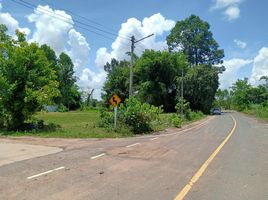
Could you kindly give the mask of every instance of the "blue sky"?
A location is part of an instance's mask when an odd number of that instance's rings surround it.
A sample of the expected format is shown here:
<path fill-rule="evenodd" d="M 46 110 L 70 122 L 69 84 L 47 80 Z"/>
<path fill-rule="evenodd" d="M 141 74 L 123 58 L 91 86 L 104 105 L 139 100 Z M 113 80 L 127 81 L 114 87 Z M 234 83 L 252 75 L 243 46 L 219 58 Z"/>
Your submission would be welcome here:
<path fill-rule="evenodd" d="M 16 27 L 28 33 L 28 40 L 40 43 L 47 43 L 53 47 L 57 53 L 64 51 L 68 53 L 71 57 L 76 66 L 76 75 L 80 78 L 79 85 L 82 87 L 89 87 L 97 89 L 94 97 L 99 97 L 106 75 L 101 65 L 114 57 L 118 59 L 128 59 L 123 52 L 129 50 L 129 41 L 125 37 L 135 35 L 137 38 L 153 32 L 155 36 L 142 43 L 136 49 L 138 53 L 147 48 L 162 50 L 166 48 L 165 42 L 165 38 L 169 33 L 176 21 L 186 19 L 189 15 L 194 14 L 199 16 L 211 25 L 211 30 L 219 44 L 225 51 L 225 65 L 227 69 L 225 73 L 220 77 L 221 87 L 228 88 L 238 78 L 248 77 L 252 84 L 258 84 L 258 80 L 261 75 L 268 75 L 268 43 L 267 39 L 268 25 L 265 21 L 267 17 L 268 1 L 262 0 L 186 0 L 138 0 L 134 1 L 126 0 L 117 0 L 113 1 L 105 0 L 96 0 L 86 1 L 78 0 L 74 1 L 60 0 L 22 0 L 15 0 L 22 3 L 25 1 L 30 9 L 16 3 L 11 0 L 1 0 L 2 8 L 0 12 L 0 23 L 5 23 L 10 29 L 10 35 Z M 100 33 L 111 39 L 108 39 L 80 28 L 78 21 L 112 33 L 114 34 L 107 34 L 88 26 L 87 29 Z M 71 25 L 51 16 L 54 12 L 64 16 L 64 20 L 70 20 Z M 78 14 L 104 26 L 101 26 L 76 17 L 73 13 Z M 47 6 L 45 7 L 39 7 L 39 13 L 36 6 Z M 121 37 L 118 37 L 118 32 L 120 32 Z M 44 12 L 48 10 L 49 15 Z M 72 13 L 65 10 L 73 11 Z"/>

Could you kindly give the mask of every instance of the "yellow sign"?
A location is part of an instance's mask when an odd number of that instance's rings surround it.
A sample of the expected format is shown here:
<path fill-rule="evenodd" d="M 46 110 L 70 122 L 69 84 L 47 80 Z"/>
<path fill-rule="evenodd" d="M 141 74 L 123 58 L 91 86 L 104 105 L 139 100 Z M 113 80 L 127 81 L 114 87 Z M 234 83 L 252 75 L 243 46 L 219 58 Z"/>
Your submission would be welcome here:
<path fill-rule="evenodd" d="M 118 95 L 114 94 L 109 100 L 109 102 L 112 106 L 117 107 L 121 101 L 122 101 Z"/>

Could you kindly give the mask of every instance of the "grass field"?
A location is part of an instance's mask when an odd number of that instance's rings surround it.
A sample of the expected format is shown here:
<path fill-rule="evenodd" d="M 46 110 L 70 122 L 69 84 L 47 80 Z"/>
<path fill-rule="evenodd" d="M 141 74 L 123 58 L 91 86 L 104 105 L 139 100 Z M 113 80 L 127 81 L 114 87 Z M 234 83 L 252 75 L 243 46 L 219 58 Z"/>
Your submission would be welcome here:
<path fill-rule="evenodd" d="M 56 124 L 60 126 L 56 131 L 46 132 L 42 131 L 20 132 L 12 132 L 12 133 L 4 131 L 0 132 L 0 135 L 25 136 L 51 137 L 62 138 L 107 138 L 126 137 L 130 137 L 134 135 L 130 133 L 124 134 L 103 128 L 98 127 L 99 114 L 97 110 L 92 110 L 88 111 L 82 111 L 62 112 L 64 113 L 58 112 L 52 112 L 48 113 L 46 112 L 38 113 L 35 117 L 40 120 L 44 120 L 46 124 L 52 123 Z M 159 131 L 172 126 L 169 119 L 172 114 L 161 114 L 160 118 L 161 118 L 160 122 L 154 122 L 153 127 L 154 131 Z M 189 123 L 188 121 L 183 123 Z"/>
<path fill-rule="evenodd" d="M 97 110 L 92 110 L 88 111 L 84 111 L 60 112 L 52 112 L 48 113 L 44 112 L 36 114 L 36 118 L 40 120 L 44 120 L 46 124 L 51 123 L 56 124 L 60 126 L 56 131 L 50 132 L 44 132 L 40 131 L 36 132 L 16 132 L 12 133 L 12 136 L 32 136 L 49 137 L 72 138 L 107 138 L 122 137 L 120 133 L 115 133 L 117 132 L 107 130 L 103 128 L 98 127 L 98 121 L 99 115 Z M 3 131 L 2 135 L 6 133 Z M 11 135 L 10 133 L 7 135 Z"/>

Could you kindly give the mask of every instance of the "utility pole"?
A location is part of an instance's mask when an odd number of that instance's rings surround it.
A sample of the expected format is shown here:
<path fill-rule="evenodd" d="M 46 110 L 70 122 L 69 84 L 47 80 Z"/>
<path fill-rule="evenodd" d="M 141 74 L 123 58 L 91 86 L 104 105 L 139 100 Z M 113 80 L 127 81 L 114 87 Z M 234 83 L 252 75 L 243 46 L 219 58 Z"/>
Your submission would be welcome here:
<path fill-rule="evenodd" d="M 130 72 L 130 76 L 129 91 L 129 96 L 130 98 L 133 94 L 133 71 L 134 61 L 134 57 L 135 43 L 137 43 L 141 41 L 154 35 L 155 34 L 151 34 L 147 36 L 138 40 L 135 39 L 135 36 L 132 36 L 131 39 L 131 59 Z"/>

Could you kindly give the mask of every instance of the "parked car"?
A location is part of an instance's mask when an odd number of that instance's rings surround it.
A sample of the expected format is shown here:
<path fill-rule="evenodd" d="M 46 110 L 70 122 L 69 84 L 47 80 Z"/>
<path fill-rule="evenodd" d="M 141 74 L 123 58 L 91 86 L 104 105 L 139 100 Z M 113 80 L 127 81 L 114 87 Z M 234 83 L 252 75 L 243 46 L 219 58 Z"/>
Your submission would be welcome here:
<path fill-rule="evenodd" d="M 221 115 L 221 109 L 219 108 L 213 108 L 212 113 L 214 115 Z"/>

